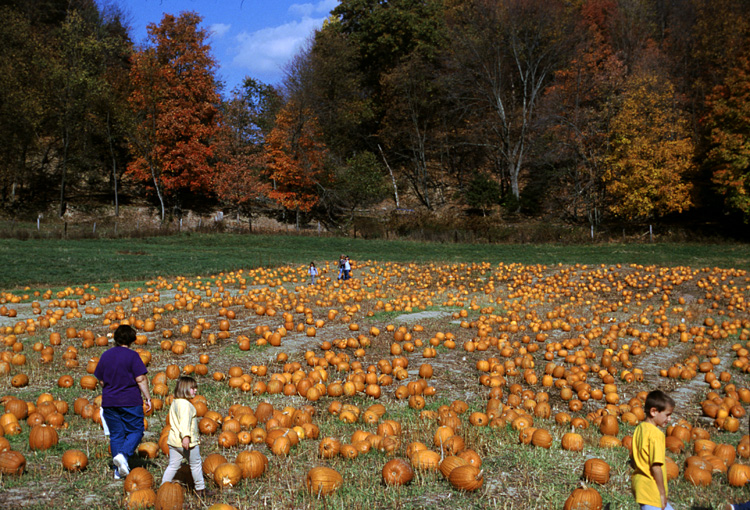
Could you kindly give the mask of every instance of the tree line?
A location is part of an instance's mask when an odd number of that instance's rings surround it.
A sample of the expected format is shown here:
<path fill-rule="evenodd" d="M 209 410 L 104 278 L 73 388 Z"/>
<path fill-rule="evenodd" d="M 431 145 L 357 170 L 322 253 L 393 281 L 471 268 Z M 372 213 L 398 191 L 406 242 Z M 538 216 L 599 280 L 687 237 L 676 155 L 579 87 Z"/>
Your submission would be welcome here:
<path fill-rule="evenodd" d="M 274 209 L 299 225 L 314 218 L 329 226 L 345 224 L 360 211 L 391 197 L 395 207 L 415 203 L 426 212 L 459 206 L 468 213 L 495 214 L 499 211 L 594 225 L 610 221 L 641 222 L 692 215 L 711 220 L 748 222 L 750 207 L 750 0 L 343 0 L 286 67 L 284 82 L 274 87 L 248 76 L 235 90 L 224 91 L 201 17 L 192 11 L 168 15 L 149 26 L 146 43 L 134 45 L 124 14 L 118 7 L 89 0 L 0 0 L 0 155 L 0 200 L 6 212 L 22 212 L 39 200 L 54 202 L 61 217 L 71 195 L 111 198 L 117 212 L 124 184 L 150 199 L 163 219 L 202 202 L 226 206 L 252 218 L 253 211 Z"/>

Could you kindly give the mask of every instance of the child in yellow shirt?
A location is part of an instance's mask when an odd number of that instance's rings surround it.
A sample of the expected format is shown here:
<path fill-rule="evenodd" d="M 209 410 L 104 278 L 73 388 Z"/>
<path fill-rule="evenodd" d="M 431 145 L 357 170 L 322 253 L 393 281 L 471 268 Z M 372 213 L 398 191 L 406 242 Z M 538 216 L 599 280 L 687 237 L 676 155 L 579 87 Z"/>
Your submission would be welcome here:
<path fill-rule="evenodd" d="M 169 449 L 169 463 L 163 475 L 161 483 L 172 481 L 184 458 L 189 462 L 197 496 L 203 496 L 205 492 L 205 482 L 203 476 L 199 444 L 199 436 L 197 412 L 190 400 L 197 395 L 197 384 L 194 378 L 182 376 L 178 380 L 174 392 L 174 399 L 169 412 L 169 418 L 170 430 L 168 434 L 167 442 Z"/>
<path fill-rule="evenodd" d="M 633 434 L 631 460 L 633 471 L 631 475 L 631 486 L 637 502 L 642 510 L 674 510 L 667 500 L 668 491 L 667 484 L 665 444 L 665 434 L 658 428 L 665 426 L 675 407 L 675 401 L 665 393 L 659 390 L 654 390 L 647 395 L 644 406 L 646 419 L 637 426 Z"/>

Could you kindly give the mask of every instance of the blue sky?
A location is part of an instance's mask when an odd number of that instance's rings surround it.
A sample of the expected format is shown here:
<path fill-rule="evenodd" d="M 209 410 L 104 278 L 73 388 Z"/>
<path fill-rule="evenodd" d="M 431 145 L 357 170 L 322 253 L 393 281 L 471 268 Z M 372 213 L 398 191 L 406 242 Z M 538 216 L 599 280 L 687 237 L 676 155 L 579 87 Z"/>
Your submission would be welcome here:
<path fill-rule="evenodd" d="M 339 4 L 338 0 L 313 0 L 309 2 L 302 0 L 119 0 L 119 4 L 125 12 L 132 28 L 131 35 L 136 43 L 145 43 L 148 23 L 160 23 L 164 13 L 177 15 L 185 11 L 196 11 L 203 19 L 202 27 L 212 33 L 209 40 L 215 58 L 219 64 L 219 78 L 226 83 L 225 94 L 241 83 L 245 76 L 250 76 L 268 84 L 279 84 L 283 78 L 282 68 L 329 15 L 331 10 Z"/>

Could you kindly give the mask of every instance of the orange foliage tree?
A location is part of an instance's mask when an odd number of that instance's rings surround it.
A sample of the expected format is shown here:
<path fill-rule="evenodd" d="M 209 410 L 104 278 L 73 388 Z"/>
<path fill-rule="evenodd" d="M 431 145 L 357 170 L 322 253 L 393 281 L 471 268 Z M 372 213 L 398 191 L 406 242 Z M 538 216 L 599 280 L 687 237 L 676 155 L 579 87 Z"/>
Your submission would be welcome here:
<path fill-rule="evenodd" d="M 548 132 L 558 142 L 552 148 L 552 156 L 556 161 L 558 186 L 553 197 L 565 216 L 577 220 L 586 217 L 592 225 L 600 222 L 603 211 L 604 193 L 602 179 L 609 146 L 607 138 L 614 104 L 625 80 L 626 67 L 613 48 L 609 27 L 617 11 L 615 3 L 611 0 L 591 0 L 582 7 L 582 18 L 579 24 L 579 31 L 583 35 L 568 66 L 556 72 L 554 82 L 546 89 L 544 101 L 548 120 Z"/>
<path fill-rule="evenodd" d="M 674 87 L 668 80 L 652 72 L 640 70 L 628 78 L 619 110 L 612 120 L 610 134 L 612 149 L 606 161 L 606 168 L 603 176 L 609 201 L 609 210 L 616 215 L 629 220 L 643 220 L 674 212 L 682 212 L 691 206 L 690 194 L 692 186 L 685 178 L 694 170 L 693 156 L 694 145 L 689 133 L 687 121 L 676 105 Z"/>
<path fill-rule="evenodd" d="M 321 138 L 317 120 L 310 110 L 298 108 L 294 102 L 289 102 L 278 113 L 274 127 L 266 139 L 265 154 L 268 167 L 268 176 L 274 186 L 268 194 L 270 198 L 285 208 L 296 212 L 298 226 L 300 212 L 309 212 L 319 201 L 323 183 L 328 175 L 325 166 L 327 150 Z"/>
<path fill-rule="evenodd" d="M 710 130 L 710 141 L 712 146 L 708 154 L 709 164 L 713 171 L 712 179 L 719 191 L 725 198 L 725 202 L 728 208 L 739 211 L 747 222 L 750 217 L 750 59 L 746 56 L 738 59 L 734 69 L 728 75 L 724 84 L 716 87 L 707 99 L 709 110 L 705 120 Z"/>
<path fill-rule="evenodd" d="M 207 33 L 197 26 L 202 20 L 197 14 L 188 12 L 176 17 L 166 14 L 159 25 L 149 24 L 148 37 L 151 46 L 136 52 L 133 57 L 131 71 L 132 92 L 129 98 L 129 103 L 137 118 L 137 123 L 129 139 L 134 158 L 128 167 L 128 173 L 138 180 L 150 183 L 159 198 L 162 222 L 165 217 L 165 197 L 174 197 L 182 192 L 208 192 L 211 186 L 216 135 L 219 128 L 219 98 L 215 73 L 215 62 L 206 43 Z"/>

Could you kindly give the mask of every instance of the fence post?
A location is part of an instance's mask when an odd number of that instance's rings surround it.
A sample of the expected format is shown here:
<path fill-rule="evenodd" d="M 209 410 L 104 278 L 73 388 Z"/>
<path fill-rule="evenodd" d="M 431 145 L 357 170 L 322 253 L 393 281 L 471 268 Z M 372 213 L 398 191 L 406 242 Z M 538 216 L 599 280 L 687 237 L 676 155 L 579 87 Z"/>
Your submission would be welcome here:
<path fill-rule="evenodd" d="M 37 230 L 40 231 L 40 220 L 41 216 L 38 216 L 37 221 Z"/>
<path fill-rule="evenodd" d="M 93 232 L 91 233 L 95 234 L 96 230 L 96 222 L 94 222 L 93 227 Z"/>
<path fill-rule="evenodd" d="M 595 225 L 591 224 L 590 229 L 590 235 L 593 242 L 594 239 L 594 226 Z"/>
<path fill-rule="evenodd" d="M 649 225 L 649 238 L 651 243 L 653 243 L 653 230 L 652 225 Z"/>

